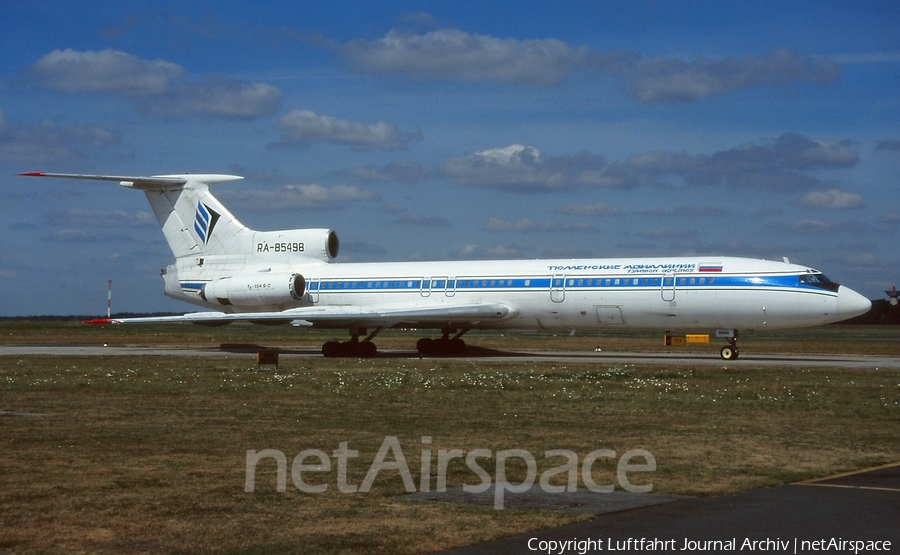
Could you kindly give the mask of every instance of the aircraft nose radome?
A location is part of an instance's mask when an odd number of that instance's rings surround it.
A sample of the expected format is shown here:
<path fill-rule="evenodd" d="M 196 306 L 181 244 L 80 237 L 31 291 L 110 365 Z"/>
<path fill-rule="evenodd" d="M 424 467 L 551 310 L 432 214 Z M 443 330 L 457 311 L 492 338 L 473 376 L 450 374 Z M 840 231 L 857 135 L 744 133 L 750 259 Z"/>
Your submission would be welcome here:
<path fill-rule="evenodd" d="M 847 287 L 841 286 L 838 292 L 838 311 L 842 319 L 848 319 L 868 312 L 871 308 L 871 301 L 862 295 Z"/>

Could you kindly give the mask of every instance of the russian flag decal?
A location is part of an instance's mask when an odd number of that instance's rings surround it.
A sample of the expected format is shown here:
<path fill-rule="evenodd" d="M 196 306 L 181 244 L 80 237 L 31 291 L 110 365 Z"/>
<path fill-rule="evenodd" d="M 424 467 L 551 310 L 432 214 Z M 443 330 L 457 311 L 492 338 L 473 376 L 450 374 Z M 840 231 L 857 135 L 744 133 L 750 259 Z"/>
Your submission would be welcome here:
<path fill-rule="evenodd" d="M 699 272 L 722 272 L 724 266 L 720 265 L 702 265 L 702 263 L 699 267 Z"/>

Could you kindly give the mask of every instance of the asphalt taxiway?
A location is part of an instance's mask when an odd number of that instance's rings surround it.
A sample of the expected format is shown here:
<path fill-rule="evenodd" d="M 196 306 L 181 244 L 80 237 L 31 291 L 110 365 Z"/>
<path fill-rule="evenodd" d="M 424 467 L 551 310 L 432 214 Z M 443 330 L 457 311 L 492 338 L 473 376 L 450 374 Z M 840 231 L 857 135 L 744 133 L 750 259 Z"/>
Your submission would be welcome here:
<path fill-rule="evenodd" d="M 613 500 L 591 520 L 477 545 L 442 551 L 441 555 L 495 555 L 541 553 L 597 553 L 611 551 L 626 553 L 649 551 L 657 553 L 696 552 L 855 553 L 891 553 L 900 549 L 900 463 L 813 481 L 705 498 L 655 498 L 642 505 L 626 497 L 617 509 Z M 594 493 L 599 496 L 616 494 Z"/>
<path fill-rule="evenodd" d="M 746 366 L 755 367 L 816 367 L 890 369 L 900 368 L 900 356 L 850 355 L 826 355 L 804 354 L 800 355 L 743 353 L 739 359 L 726 361 L 720 358 L 714 353 L 686 353 L 670 352 L 664 353 L 609 351 L 502 351 L 474 348 L 461 358 L 468 361 L 504 361 L 572 363 L 694 365 L 726 367 L 730 368 Z M 255 346 L 224 346 L 217 348 L 105 346 L 80 344 L 76 345 L 0 345 L 0 356 L 28 356 L 32 355 L 55 356 L 181 356 L 188 357 L 255 356 L 258 351 L 277 351 L 285 363 L 291 357 L 322 357 L 318 349 L 273 349 Z M 379 358 L 420 358 L 419 354 L 413 351 L 395 350 L 379 350 Z"/>

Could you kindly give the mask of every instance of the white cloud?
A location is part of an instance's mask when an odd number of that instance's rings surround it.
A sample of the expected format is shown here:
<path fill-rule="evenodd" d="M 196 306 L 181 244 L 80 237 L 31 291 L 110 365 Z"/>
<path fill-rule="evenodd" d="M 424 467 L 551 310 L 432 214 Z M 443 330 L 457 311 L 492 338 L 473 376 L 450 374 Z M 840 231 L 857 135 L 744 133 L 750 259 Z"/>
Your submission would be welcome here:
<path fill-rule="evenodd" d="M 49 163 L 83 158 L 86 150 L 99 150 L 119 143 L 121 138 L 118 134 L 98 126 L 89 126 L 85 125 L 62 127 L 50 122 L 22 125 L 7 124 L 0 111 L 0 161 L 36 163 Z"/>
<path fill-rule="evenodd" d="M 370 124 L 354 122 L 317 114 L 307 110 L 293 110 L 279 119 L 277 126 L 283 133 L 279 146 L 304 146 L 317 142 L 327 142 L 348 145 L 361 149 L 399 150 L 408 148 L 410 142 L 423 140 L 421 131 L 410 133 L 401 131 L 396 125 L 380 122 Z"/>
<path fill-rule="evenodd" d="M 864 201 L 861 195 L 854 193 L 847 193 L 835 188 L 822 191 L 815 191 L 805 194 L 801 200 L 802 205 L 811 207 L 835 209 L 859 208 L 864 206 Z"/>
<path fill-rule="evenodd" d="M 183 118 L 195 115 L 221 117 L 227 119 L 252 119 L 258 116 L 272 114 L 278 109 L 282 98 L 282 93 L 278 88 L 264 83 L 248 83 L 236 81 L 225 77 L 203 79 L 197 82 L 175 85 L 167 93 L 141 103 L 141 107 L 147 111 L 166 117 L 175 118 Z"/>
<path fill-rule="evenodd" d="M 576 185 L 574 176 L 579 172 L 579 162 L 577 158 L 559 157 L 545 159 L 539 150 L 533 147 L 515 144 L 507 147 L 484 150 L 462 158 L 451 159 L 440 168 L 442 174 L 463 184 L 481 187 L 530 192 L 545 190 L 563 189 Z M 595 157 L 591 157 L 595 161 L 599 160 Z"/>
<path fill-rule="evenodd" d="M 112 94 L 135 100 L 143 111 L 170 118 L 181 118 L 195 116 L 211 116 L 229 119 L 249 119 L 274 113 L 280 104 L 282 93 L 276 87 L 262 83 L 248 83 L 221 76 L 209 76 L 191 80 L 180 65 L 162 60 L 145 60 L 122 51 L 109 49 L 97 51 L 54 50 L 37 61 L 25 71 L 25 80 L 35 86 L 67 93 L 93 93 Z"/>
<path fill-rule="evenodd" d="M 39 59 L 27 71 L 28 78 L 36 84 L 43 87 L 64 92 L 106 92 L 129 96 L 144 96 L 162 94 L 168 89 L 171 80 L 181 76 L 185 73 L 183 68 L 177 64 L 160 60 L 145 60 L 124 52 L 108 49 L 97 52 L 67 49 L 53 51 Z"/>
<path fill-rule="evenodd" d="M 859 162 L 859 154 L 845 142 L 816 141 L 794 133 L 785 133 L 773 141 L 747 144 L 708 155 L 691 155 L 681 152 L 661 152 L 636 155 L 614 163 L 597 174 L 608 181 L 598 184 L 609 184 L 621 187 L 632 187 L 644 185 L 665 185 L 669 180 L 676 179 L 690 184 L 707 185 L 727 185 L 739 188 L 752 188 L 784 192 L 813 188 L 821 184 L 817 178 L 800 172 L 819 169 L 851 167 Z"/>
<path fill-rule="evenodd" d="M 469 82 L 486 81 L 535 85 L 555 84 L 567 78 L 578 68 L 589 66 L 596 54 L 586 47 L 574 48 L 560 41 L 551 39 L 522 41 L 468 33 L 457 29 L 441 29 L 421 35 L 407 35 L 394 30 L 376 41 L 358 40 L 349 42 L 341 49 L 341 53 L 355 69 L 378 74 L 402 74 L 412 78 L 423 77 L 446 80 L 457 80 Z"/>
<path fill-rule="evenodd" d="M 795 133 L 786 133 L 774 140 L 740 146 L 708 155 L 693 155 L 683 152 L 651 152 L 634 155 L 608 164 L 601 156 L 583 152 L 573 156 L 546 156 L 532 146 L 515 145 L 485 150 L 460 158 L 451 159 L 441 166 L 439 173 L 464 185 L 520 192 L 548 191 L 587 187 L 626 189 L 649 186 L 667 186 L 682 184 L 762 189 L 787 192 L 814 189 L 822 184 L 817 178 L 802 172 L 821 169 L 849 167 L 859 163 L 859 154 L 846 142 L 816 141 Z"/>
<path fill-rule="evenodd" d="M 673 59 L 657 58 L 638 62 L 624 71 L 623 75 L 633 95 L 644 103 L 695 101 L 707 96 L 726 93 L 746 88 L 794 83 L 831 84 L 840 78 L 840 70 L 838 64 L 826 59 L 813 59 L 785 49 L 781 49 L 761 55 L 715 60 L 701 57 L 689 63 Z"/>
<path fill-rule="evenodd" d="M 367 191 L 363 191 L 354 186 L 346 185 L 339 185 L 332 187 L 326 187 L 316 184 L 306 184 L 304 185 L 290 185 L 285 188 L 286 195 L 294 195 L 303 204 L 312 204 L 366 200 L 371 200 L 377 197 L 375 194 Z"/>
<path fill-rule="evenodd" d="M 285 186 L 281 190 L 235 191 L 224 192 L 219 195 L 223 201 L 237 205 L 241 205 L 243 209 L 258 211 L 275 211 L 302 208 L 308 209 L 317 208 L 338 208 L 351 203 L 378 200 L 378 195 L 372 192 L 363 190 L 351 185 L 338 185 L 331 187 L 327 187 L 317 184 L 298 184 Z"/>
<path fill-rule="evenodd" d="M 378 74 L 400 74 L 408 77 L 470 82 L 493 82 L 539 86 L 556 85 L 579 71 L 586 70 L 618 80 L 636 99 L 647 104 L 670 102 L 693 102 L 708 96 L 726 94 L 740 89 L 796 83 L 831 84 L 840 78 L 840 66 L 827 58 L 813 58 L 785 49 L 739 58 L 681 60 L 661 57 L 645 60 L 637 53 L 613 50 L 597 51 L 584 46 L 574 47 L 555 39 L 522 40 L 469 33 L 458 29 L 441 29 L 417 35 L 393 30 L 378 40 L 355 40 L 347 43 L 338 51 L 355 70 Z"/>

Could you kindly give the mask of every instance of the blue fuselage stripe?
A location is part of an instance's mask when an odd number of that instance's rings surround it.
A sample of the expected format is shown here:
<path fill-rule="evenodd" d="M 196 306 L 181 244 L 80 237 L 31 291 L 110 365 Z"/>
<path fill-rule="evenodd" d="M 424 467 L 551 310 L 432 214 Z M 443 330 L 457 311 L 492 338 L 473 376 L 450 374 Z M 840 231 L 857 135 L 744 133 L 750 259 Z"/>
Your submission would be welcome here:
<path fill-rule="evenodd" d="M 592 277 L 525 277 L 519 276 L 479 278 L 433 279 L 412 278 L 368 279 L 342 278 L 308 278 L 309 290 L 314 293 L 338 293 L 379 291 L 388 292 L 433 291 L 497 291 L 524 290 L 528 291 L 556 289 L 570 291 L 653 289 L 665 287 L 681 290 L 740 289 L 760 290 L 787 289 L 822 293 L 827 292 L 820 287 L 801 282 L 798 275 L 696 275 L 676 276 L 673 283 L 671 277 L 666 278 L 662 276 L 646 277 L 623 276 L 615 277 L 596 276 Z"/>

